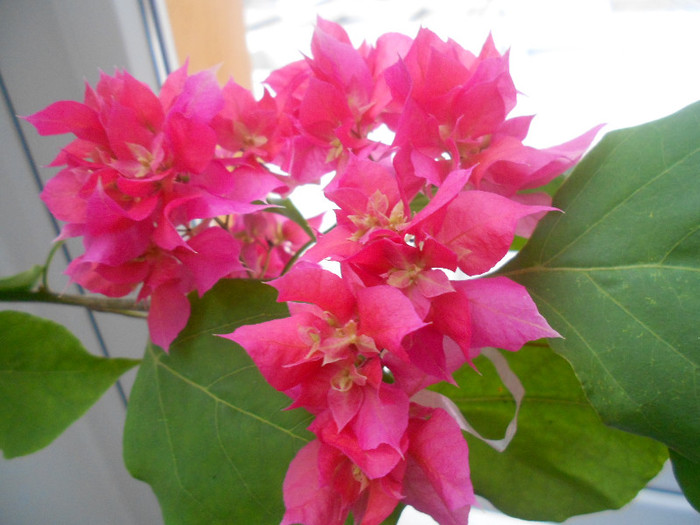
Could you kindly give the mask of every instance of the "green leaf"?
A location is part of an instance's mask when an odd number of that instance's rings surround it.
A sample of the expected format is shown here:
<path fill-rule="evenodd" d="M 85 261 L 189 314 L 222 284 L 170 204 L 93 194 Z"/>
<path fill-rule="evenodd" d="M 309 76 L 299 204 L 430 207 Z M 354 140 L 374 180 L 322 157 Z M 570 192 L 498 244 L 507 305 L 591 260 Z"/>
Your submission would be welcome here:
<path fill-rule="evenodd" d="M 693 461 L 700 461 L 700 328 L 700 201 L 700 102 L 674 115 L 639 127 L 610 133 L 577 167 L 555 197 L 554 204 L 566 213 L 547 215 L 521 253 L 501 272 L 526 286 L 549 323 L 565 338 L 551 341 L 552 348 L 570 361 L 593 405 L 607 424 L 661 441 Z"/>
<path fill-rule="evenodd" d="M 307 221 L 289 198 L 283 199 L 271 198 L 267 200 L 275 207 L 266 208 L 264 211 L 278 214 L 284 216 L 298 224 L 303 230 L 312 240 L 316 240 L 316 234 Z"/>
<path fill-rule="evenodd" d="M 413 199 L 410 204 L 410 209 L 413 214 L 417 214 L 428 204 L 430 199 L 423 193 L 418 193 Z"/>
<path fill-rule="evenodd" d="M 117 379 L 124 372 L 136 365 L 139 361 L 127 359 L 110 359 L 93 356 L 86 351 L 78 339 L 60 324 L 22 312 L 2 311 L 0 315 L 0 445 L 7 459 L 32 453 L 48 445 L 72 423 L 84 414 Z"/>
<path fill-rule="evenodd" d="M 669 450 L 674 474 L 686 498 L 693 507 L 700 512 L 700 463 L 692 461 L 672 450 Z"/>
<path fill-rule="evenodd" d="M 469 447 L 471 477 L 476 491 L 505 513 L 527 520 L 561 521 L 574 515 L 621 507 L 635 496 L 659 471 L 667 457 L 666 448 L 655 441 L 617 430 L 604 425 L 588 402 L 569 364 L 545 345 L 525 347 L 518 352 L 503 352 L 511 368 L 521 381 L 525 389 L 515 436 L 504 452 L 499 452 L 472 435 L 466 434 Z M 490 361 L 481 356 L 475 362 L 478 373 L 469 367 L 464 367 L 454 375 L 460 388 L 445 384 L 434 388 L 454 401 L 467 419 L 485 437 L 495 439 L 502 437 L 514 411 L 514 402 Z"/>
<path fill-rule="evenodd" d="M 34 265 L 31 269 L 9 277 L 0 278 L 0 300 L 2 300 L 3 295 L 7 293 L 25 291 L 30 291 L 38 281 L 44 269 L 44 267 L 40 265 Z"/>
<path fill-rule="evenodd" d="M 311 417 L 302 410 L 285 411 L 291 400 L 267 384 L 245 352 L 231 341 L 212 335 L 229 333 L 242 324 L 253 324 L 288 315 L 286 305 L 275 302 L 276 290 L 257 281 L 229 280 L 220 282 L 202 298 L 192 297 L 192 312 L 188 325 L 171 346 L 169 355 L 152 346 L 148 348 L 131 394 L 124 439 L 124 455 L 126 464 L 133 476 L 150 484 L 159 500 L 166 524 L 206 525 L 239 523 L 278 524 L 283 514 L 282 484 L 289 463 L 296 453 L 312 437 L 305 429 Z"/>

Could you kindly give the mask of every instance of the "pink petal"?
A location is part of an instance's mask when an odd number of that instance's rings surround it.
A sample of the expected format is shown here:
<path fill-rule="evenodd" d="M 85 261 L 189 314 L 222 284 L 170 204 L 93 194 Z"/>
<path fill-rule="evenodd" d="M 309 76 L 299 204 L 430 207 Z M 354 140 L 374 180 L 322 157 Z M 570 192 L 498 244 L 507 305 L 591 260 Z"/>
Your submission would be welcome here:
<path fill-rule="evenodd" d="M 201 122 L 208 122 L 223 108 L 224 104 L 222 93 L 215 75 L 212 70 L 205 70 L 190 76 L 186 78 L 182 84 L 182 90 L 177 96 L 177 98 L 170 109 L 170 113 L 181 113 L 189 119 L 196 119 Z"/>
<path fill-rule="evenodd" d="M 418 234 L 429 234 L 457 254 L 460 269 L 469 275 L 477 275 L 488 271 L 505 256 L 513 240 L 516 227 L 520 219 L 532 214 L 554 209 L 543 206 L 526 206 L 496 194 L 480 191 L 464 191 L 443 210 L 432 216 L 419 227 L 415 226 L 410 229 Z"/>
<path fill-rule="evenodd" d="M 289 525 L 301 523 L 308 525 L 343 525 L 345 518 L 340 499 L 330 485 L 321 486 L 318 460 L 321 443 L 315 439 L 303 447 L 291 462 L 284 481 L 283 490 L 286 509 L 281 525 Z"/>
<path fill-rule="evenodd" d="M 401 441 L 408 423 L 408 409 L 409 405 L 408 396 L 396 386 L 382 383 L 379 389 L 366 388 L 363 403 L 352 426 L 360 447 L 365 450 L 377 449 L 381 444 L 387 444 L 401 453 Z"/>
<path fill-rule="evenodd" d="M 400 356 L 408 357 L 402 346 L 402 340 L 408 334 L 426 325 L 417 314 L 411 302 L 400 290 L 388 285 L 381 285 L 357 290 L 357 300 L 360 322 L 359 328 L 362 333 L 371 336 L 379 349 L 386 349 Z"/>
<path fill-rule="evenodd" d="M 348 36 L 344 29 L 339 25 L 319 18 L 311 43 L 313 58 L 310 65 L 314 69 L 318 69 L 322 75 L 336 85 L 347 89 L 354 85 L 361 85 L 361 93 L 365 97 L 369 95 L 372 85 L 372 78 L 368 67 L 364 59 L 352 45 Z"/>
<path fill-rule="evenodd" d="M 186 325 L 190 314 L 190 304 L 185 294 L 184 295 L 178 282 L 157 287 L 151 296 L 151 301 L 148 318 L 149 331 L 152 342 L 167 351 L 172 342 Z"/>
<path fill-rule="evenodd" d="M 373 449 L 364 449 L 359 445 L 357 437 L 347 427 L 342 431 L 338 431 L 330 415 L 326 413 L 318 416 L 308 428 L 317 435 L 322 442 L 339 450 L 358 466 L 371 479 L 381 478 L 391 472 L 403 459 L 403 446 L 397 451 L 395 447 L 384 443 Z"/>
<path fill-rule="evenodd" d="M 308 361 L 304 362 L 310 350 L 309 342 L 300 333 L 300 327 L 311 326 L 315 318 L 313 316 L 300 314 L 287 318 L 273 320 L 258 324 L 242 326 L 236 329 L 233 333 L 221 336 L 236 342 L 244 348 L 256 364 L 267 381 L 276 389 L 284 392 L 306 380 L 309 376 L 317 371 L 320 366 L 317 361 Z"/>
<path fill-rule="evenodd" d="M 439 380 L 450 380 L 450 376 L 447 371 L 444 347 L 445 335 L 437 331 L 431 324 L 422 329 L 415 332 L 407 337 L 405 345 L 412 365 L 416 367 L 423 373 L 435 378 L 435 383 Z M 399 375 L 398 381 L 406 393 L 413 393 L 415 386 L 406 387 L 405 380 L 416 373 L 409 368 L 397 368 L 390 366 L 391 370 Z M 423 377 L 418 376 L 411 378 L 419 381 L 422 387 L 427 386 L 422 383 Z"/>
<path fill-rule="evenodd" d="M 232 235 L 218 227 L 211 227 L 201 232 L 187 242 L 192 251 L 183 251 L 176 256 L 189 268 L 194 277 L 200 297 L 222 278 L 232 273 L 243 269 L 238 257 L 240 250 L 240 244 L 234 239 Z"/>
<path fill-rule="evenodd" d="M 304 264 L 298 265 L 281 277 L 268 283 L 279 291 L 278 301 L 294 301 L 311 303 L 317 305 L 324 311 L 330 312 L 342 323 L 349 320 L 355 308 L 355 299 L 343 280 L 332 272 L 325 270 L 315 265 Z"/>
<path fill-rule="evenodd" d="M 407 459 L 407 465 L 404 481 L 405 502 L 418 510 L 429 514 L 442 525 L 462 525 L 466 523 L 470 505 L 475 502 L 469 471 L 467 444 L 457 423 L 443 409 L 434 409 L 429 419 L 412 418 L 409 425 L 410 442 Z"/>
<path fill-rule="evenodd" d="M 469 350 L 471 341 L 472 323 L 470 313 L 470 304 L 467 298 L 464 294 L 454 292 L 440 295 L 432 299 L 430 318 L 432 321 L 434 329 L 447 336 L 457 343 L 464 353 L 465 357 L 469 358 Z M 454 287 L 459 290 L 457 286 Z"/>
<path fill-rule="evenodd" d="M 541 191 L 536 193 L 527 193 L 517 194 L 511 197 L 515 201 L 529 206 L 536 205 L 549 207 L 552 203 L 552 197 L 548 194 Z M 537 225 L 547 212 L 538 213 L 526 216 L 521 219 L 516 226 L 515 235 L 526 238 L 530 237 L 534 231 Z"/>
<path fill-rule="evenodd" d="M 168 76 L 162 86 L 159 94 L 159 98 L 163 107 L 166 111 L 170 109 L 172 105 L 176 100 L 178 95 L 182 92 L 185 82 L 188 77 L 187 72 L 189 60 L 187 59 L 183 65 Z"/>
<path fill-rule="evenodd" d="M 237 209 L 236 203 L 224 198 L 209 194 L 192 186 L 183 186 L 178 193 L 179 195 L 168 202 L 165 206 L 155 228 L 152 238 L 156 245 L 166 250 L 171 250 L 179 247 L 190 249 L 185 241 L 181 236 L 177 229 L 179 225 L 188 225 L 193 219 L 204 219 L 232 213 Z"/>
<path fill-rule="evenodd" d="M 356 416 L 363 403 L 364 395 L 364 389 L 360 387 L 353 387 L 346 391 L 340 391 L 333 388 L 328 389 L 327 394 L 327 398 L 328 406 L 338 429 L 342 431 L 345 426 Z"/>
<path fill-rule="evenodd" d="M 137 112 L 139 124 L 145 128 L 153 130 L 159 130 L 164 120 L 164 111 L 160 101 L 148 85 L 137 80 L 125 71 L 122 98 L 122 103 L 127 104 Z"/>
<path fill-rule="evenodd" d="M 35 126 L 40 135 L 49 135 L 69 133 L 73 133 L 79 138 L 102 144 L 108 143 L 98 115 L 94 110 L 84 104 L 74 101 L 58 101 L 25 119 Z"/>
<path fill-rule="evenodd" d="M 146 127 L 139 115 L 133 108 L 118 104 L 114 104 L 111 108 L 108 116 L 106 128 L 109 143 L 111 148 L 119 159 L 135 159 L 131 144 L 137 144 L 147 149 L 150 147 L 155 135 L 153 130 Z"/>
<path fill-rule="evenodd" d="M 389 213 L 395 205 L 401 201 L 401 195 L 399 187 L 391 167 L 378 162 L 358 158 L 353 156 L 349 160 L 345 170 L 335 178 L 329 185 L 325 195 L 347 212 L 366 214 L 368 200 L 376 191 L 386 197 Z M 343 190 L 356 190 L 348 192 L 346 197 Z"/>
<path fill-rule="evenodd" d="M 164 128 L 174 159 L 174 168 L 192 173 L 200 173 L 213 158 L 216 144 L 216 134 L 211 127 L 197 120 L 190 119 L 179 112 L 169 115 Z"/>
<path fill-rule="evenodd" d="M 52 178 L 47 182 L 41 194 L 41 198 L 55 217 L 62 221 L 78 223 L 83 223 L 86 219 L 86 201 L 80 198 L 79 194 L 86 180 L 86 174 L 76 169 L 65 169 L 60 171 Z"/>
<path fill-rule="evenodd" d="M 150 221 L 133 221 L 128 218 L 126 212 L 101 190 L 94 193 L 87 203 L 86 214 L 89 219 L 84 239 L 85 251 L 84 258 L 87 260 L 115 266 L 123 263 L 142 255 L 150 244 L 150 236 L 153 230 Z"/>
<path fill-rule="evenodd" d="M 334 86 L 313 77 L 300 108 L 299 121 L 306 132 L 321 140 L 331 142 L 335 136 L 335 130 L 344 121 L 352 117 L 347 105 L 347 100 L 343 93 Z"/>
<path fill-rule="evenodd" d="M 109 297 L 122 297 L 133 291 L 138 281 L 134 282 L 115 282 L 102 276 L 99 270 L 103 267 L 97 263 L 86 261 L 80 255 L 69 264 L 64 273 L 70 277 L 72 281 L 93 292 L 100 293 Z"/>
<path fill-rule="evenodd" d="M 400 481 L 389 477 L 393 475 L 400 480 L 403 469 L 403 465 L 399 465 L 389 476 L 376 480 L 372 480 L 368 489 L 369 493 L 366 499 L 366 505 L 363 510 L 353 509 L 353 514 L 357 519 L 361 519 L 361 525 L 381 525 L 390 515 L 396 507 L 397 503 L 403 498 Z"/>
<path fill-rule="evenodd" d="M 515 106 L 516 91 L 509 73 L 507 57 L 499 57 L 481 62 L 467 84 L 461 91 L 455 102 L 453 111 L 459 116 L 456 139 L 467 138 L 475 139 L 494 132 L 505 120 L 506 116 Z"/>
<path fill-rule="evenodd" d="M 528 183 L 523 189 L 535 188 L 544 185 L 576 164 L 591 144 L 603 125 L 598 125 L 580 136 L 562 144 L 542 150 L 542 157 L 539 161 L 539 169 L 532 174 Z"/>
<path fill-rule="evenodd" d="M 363 247 L 361 244 L 349 239 L 354 233 L 341 226 L 337 226 L 327 233 L 319 235 L 317 243 L 307 250 L 302 256 L 302 260 L 312 262 L 319 262 L 326 258 L 331 258 L 334 260 L 341 260 L 351 256 Z"/>
<path fill-rule="evenodd" d="M 494 277 L 460 281 L 453 284 L 469 298 L 472 321 L 472 348 L 493 347 L 514 351 L 518 350 L 526 343 L 533 340 L 550 337 L 561 337 L 540 314 L 525 287 L 505 277 Z"/>
<path fill-rule="evenodd" d="M 420 223 L 438 211 L 446 206 L 457 197 L 464 188 L 469 179 L 471 174 L 471 170 L 456 170 L 450 172 L 435 194 L 424 208 L 413 217 L 412 223 L 412 227 L 417 228 Z"/>
<path fill-rule="evenodd" d="M 236 213 L 247 213 L 258 210 L 261 206 L 250 204 L 254 201 L 265 199 L 268 194 L 281 186 L 279 179 L 265 169 L 244 165 L 234 166 L 233 171 L 229 171 L 224 162 L 214 161 L 208 165 L 204 171 L 192 181 L 198 186 L 206 189 L 209 193 L 226 197 L 236 203 L 235 208 L 232 206 Z"/>

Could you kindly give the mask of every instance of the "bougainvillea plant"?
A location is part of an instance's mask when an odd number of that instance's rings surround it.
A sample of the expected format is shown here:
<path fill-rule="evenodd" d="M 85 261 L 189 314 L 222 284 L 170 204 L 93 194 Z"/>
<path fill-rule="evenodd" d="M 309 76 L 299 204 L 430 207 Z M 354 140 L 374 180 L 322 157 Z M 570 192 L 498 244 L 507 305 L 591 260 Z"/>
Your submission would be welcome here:
<path fill-rule="evenodd" d="M 86 85 L 84 102 L 60 101 L 26 118 L 41 135 L 72 133 L 75 137 L 50 164 L 60 168 L 40 197 L 63 226 L 59 240 L 81 237 L 84 250 L 66 269 L 70 281 L 107 298 L 72 302 L 123 313 L 146 312 L 150 339 L 143 361 L 93 358 L 60 325 L 24 313 L 1 312 L 0 368 L 14 372 L 1 377 L 0 444 L 8 457 L 30 453 L 48 444 L 130 367 L 141 365 L 130 399 L 124 441 L 125 462 L 134 476 L 152 484 L 167 523 L 268 523 L 325 525 L 394 523 L 407 504 L 445 524 L 465 524 L 477 492 L 507 513 L 525 518 L 554 520 L 624 505 L 654 476 L 670 454 L 681 487 L 696 507 L 700 489 L 700 352 L 696 322 L 700 308 L 700 107 L 696 105 L 656 123 L 609 134 L 572 172 L 600 128 L 545 150 L 524 145 L 531 117 L 509 117 L 517 98 L 507 59 L 488 38 L 478 56 L 422 28 L 414 38 L 392 33 L 356 48 L 340 25 L 319 19 L 311 43 L 311 55 L 271 73 L 260 100 L 233 81 L 220 88 L 211 71 L 189 75 L 186 65 L 171 74 L 157 94 L 124 71 L 102 75 L 95 86 Z M 72 301 L 47 289 L 42 266 L 0 281 L 0 300 Z M 293 204 L 297 187 L 321 183 L 336 220 L 322 232 L 322 216 L 305 219 Z M 73 383 L 52 384 L 47 372 L 79 365 L 86 372 Z M 60 408 L 50 417 L 25 401 Z"/>

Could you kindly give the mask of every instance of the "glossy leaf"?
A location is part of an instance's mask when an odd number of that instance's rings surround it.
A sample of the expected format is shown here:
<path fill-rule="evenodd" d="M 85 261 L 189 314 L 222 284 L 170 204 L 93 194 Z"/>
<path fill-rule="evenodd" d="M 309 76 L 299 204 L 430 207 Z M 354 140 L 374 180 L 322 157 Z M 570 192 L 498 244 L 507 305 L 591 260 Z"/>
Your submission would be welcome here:
<path fill-rule="evenodd" d="M 633 498 L 661 468 L 667 456 L 665 447 L 652 440 L 627 433 L 604 425 L 588 402 L 569 364 L 548 347 L 544 346 L 527 346 L 518 352 L 503 352 L 512 370 L 520 379 L 526 391 L 520 409 L 517 432 L 505 452 L 499 452 L 472 435 L 468 434 L 470 470 L 475 491 L 488 499 L 503 512 L 520 518 L 532 520 L 561 521 L 574 515 L 621 507 Z M 445 384 L 435 388 L 455 402 L 469 422 L 485 437 L 494 439 L 502 437 L 515 409 L 513 400 L 490 361 L 481 356 L 474 361 L 479 373 L 465 366 L 455 375 L 460 388 Z"/>
<path fill-rule="evenodd" d="M 302 410 L 283 411 L 291 400 L 269 387 L 244 351 L 229 340 L 213 335 L 229 333 L 242 324 L 250 324 L 288 315 L 286 306 L 275 301 L 277 291 L 257 281 L 223 280 L 202 298 L 192 298 L 192 314 L 186 328 L 171 345 L 169 355 L 150 345 L 132 391 L 125 430 L 124 447 L 125 462 L 132 475 L 149 483 L 158 497 L 167 524 L 207 525 L 237 523 L 278 524 L 283 514 L 282 483 L 289 463 L 296 453 L 311 437 L 306 430 L 310 416 Z"/>
<path fill-rule="evenodd" d="M 570 360 L 589 398 L 605 422 L 613 426 L 660 440 L 693 461 L 700 461 L 700 328 L 700 203 L 700 102 L 670 117 L 638 127 L 610 133 L 576 168 L 555 197 L 554 205 L 566 213 L 546 216 L 523 251 L 501 272 L 526 286 L 546 319 L 565 338 L 551 341 L 553 349 Z"/>
<path fill-rule="evenodd" d="M 30 454 L 48 445 L 71 424 L 83 415 L 124 372 L 138 364 L 138 360 L 122 359 L 110 359 L 94 356 L 88 353 L 77 338 L 60 324 L 22 312 L 2 311 L 0 315 L 0 445 L 6 458 Z"/>
<path fill-rule="evenodd" d="M 670 449 L 670 456 L 675 476 L 686 498 L 693 507 L 700 512 L 700 463 L 694 462 L 675 452 Z"/>

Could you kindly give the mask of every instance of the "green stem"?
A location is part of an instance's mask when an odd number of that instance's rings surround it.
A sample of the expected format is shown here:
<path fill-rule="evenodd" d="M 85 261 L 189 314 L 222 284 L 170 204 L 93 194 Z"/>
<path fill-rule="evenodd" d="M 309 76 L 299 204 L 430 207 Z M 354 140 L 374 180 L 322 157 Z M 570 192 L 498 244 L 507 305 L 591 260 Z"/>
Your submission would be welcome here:
<path fill-rule="evenodd" d="M 283 269 L 280 275 L 283 275 L 287 273 L 298 259 L 305 250 L 313 244 L 315 243 L 315 239 L 311 239 L 298 250 L 287 263 Z"/>
<path fill-rule="evenodd" d="M 303 253 L 309 247 L 316 242 L 316 238 L 314 236 L 298 250 L 292 257 L 285 266 L 282 271 L 280 275 L 283 275 L 287 273 L 298 259 Z M 329 227 L 326 231 L 322 232 L 322 236 L 326 234 L 335 228 L 335 224 L 334 226 Z"/>
<path fill-rule="evenodd" d="M 37 302 L 58 304 L 62 304 L 85 307 L 95 311 L 115 313 L 131 317 L 145 318 L 147 314 L 147 305 L 140 303 L 136 303 L 132 300 L 128 299 L 118 299 L 102 297 L 65 294 L 58 295 L 42 289 L 37 291 L 12 291 L 2 294 L 2 300 L 12 302 Z"/>
<path fill-rule="evenodd" d="M 65 241 L 60 241 L 55 243 L 54 243 L 48 255 L 42 271 L 42 289 L 49 291 L 48 282 L 48 271 L 51 263 L 58 249 L 62 247 Z"/>

